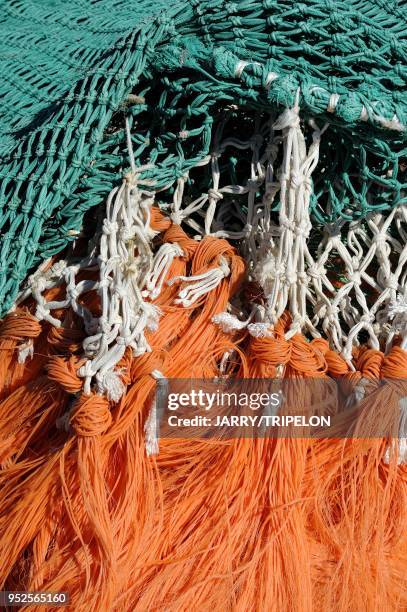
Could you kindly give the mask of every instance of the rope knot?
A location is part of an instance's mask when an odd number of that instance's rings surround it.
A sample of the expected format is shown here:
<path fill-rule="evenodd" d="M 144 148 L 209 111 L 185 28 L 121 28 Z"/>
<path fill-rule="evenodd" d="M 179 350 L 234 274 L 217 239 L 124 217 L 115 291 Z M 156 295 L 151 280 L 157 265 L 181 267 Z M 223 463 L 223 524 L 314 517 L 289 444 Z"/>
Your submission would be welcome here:
<path fill-rule="evenodd" d="M 45 320 L 49 321 L 50 315 L 50 309 L 44 305 L 43 304 L 37 303 L 35 314 L 36 319 L 39 321 Z M 55 326 L 58 327 L 61 325 L 61 321 L 55 322 L 58 320 L 54 320 L 56 321 L 53 321 Z"/>
<path fill-rule="evenodd" d="M 385 232 L 381 231 L 379 232 L 373 236 L 372 241 L 375 244 L 382 247 L 386 245 L 387 245 L 387 237 Z"/>
<path fill-rule="evenodd" d="M 281 216 L 283 217 L 280 220 L 280 227 L 291 231 L 294 232 L 296 231 L 296 226 L 294 222 L 289 220 L 287 217 L 285 217 Z"/>
<path fill-rule="evenodd" d="M 88 378 L 92 377 L 95 373 L 93 367 L 93 365 L 92 360 L 88 359 L 85 363 L 81 365 L 77 371 L 77 375 L 82 378 Z"/>
<path fill-rule="evenodd" d="M 219 267 L 224 276 L 225 277 L 229 276 L 230 272 L 230 268 L 227 259 L 221 255 L 219 259 Z"/>
<path fill-rule="evenodd" d="M 302 185 L 306 186 L 304 187 L 310 189 L 311 185 L 311 181 L 310 180 L 307 176 L 302 173 L 294 171 L 291 172 L 290 180 L 291 186 L 293 189 L 297 189 L 301 187 L 301 185 Z"/>
<path fill-rule="evenodd" d="M 123 299 L 128 295 L 128 291 L 125 285 L 119 284 L 121 285 L 116 285 L 114 289 L 114 294 L 120 298 Z M 131 273 L 127 267 L 127 270 L 125 270 L 129 273 Z"/>
<path fill-rule="evenodd" d="M 287 271 L 285 277 L 286 282 L 288 285 L 292 285 L 296 284 L 298 277 L 298 273 L 294 270 L 290 270 L 292 269 L 288 270 Z"/>
<path fill-rule="evenodd" d="M 112 420 L 111 413 L 109 409 L 109 401 L 103 396 L 94 394 L 88 395 L 82 394 L 76 402 L 73 408 L 70 420 L 70 425 L 78 436 L 83 437 L 94 437 L 102 434 L 110 427 Z"/>
<path fill-rule="evenodd" d="M 208 195 L 209 199 L 216 201 L 216 202 L 222 199 L 223 199 L 223 194 L 217 190 L 212 188 L 211 187 L 208 191 Z"/>
<path fill-rule="evenodd" d="M 273 125 L 274 130 L 282 130 L 288 128 L 294 129 L 299 127 L 300 123 L 298 112 L 294 109 L 286 109 L 278 118 Z"/>
<path fill-rule="evenodd" d="M 255 338 L 260 338 L 271 337 L 272 335 L 270 331 L 270 326 L 268 323 L 256 322 L 258 323 L 253 323 L 248 325 L 247 328 L 251 336 Z"/>
<path fill-rule="evenodd" d="M 302 236 L 306 238 L 309 236 L 310 231 L 312 228 L 312 226 L 310 222 L 306 220 L 302 220 L 295 228 L 295 235 L 298 236 Z"/>
<path fill-rule="evenodd" d="M 402 315 L 407 314 L 407 301 L 402 295 L 398 295 L 395 301 L 394 301 L 390 303 L 388 308 L 389 314 L 390 319 L 392 319 L 397 315 Z"/>
<path fill-rule="evenodd" d="M 128 242 L 134 239 L 136 232 L 136 227 L 134 226 L 125 227 L 127 226 L 120 228 L 120 237 L 123 242 Z"/>
<path fill-rule="evenodd" d="M 280 263 L 282 264 L 275 264 L 271 274 L 271 278 L 276 279 L 276 278 L 280 278 L 285 275 L 286 271 L 286 267 L 284 263 Z"/>
<path fill-rule="evenodd" d="M 29 277 L 28 282 L 29 286 L 31 287 L 33 291 L 38 291 L 39 293 L 43 293 L 47 288 L 47 282 L 45 277 L 33 275 Z"/>
<path fill-rule="evenodd" d="M 298 272 L 297 275 L 298 282 L 303 285 L 307 285 L 309 284 L 309 280 L 308 276 L 306 272 Z"/>
<path fill-rule="evenodd" d="M 328 305 L 326 305 L 326 315 L 330 321 L 335 321 L 335 319 L 339 311 L 337 306 L 334 306 L 330 304 Z"/>
<path fill-rule="evenodd" d="M 388 278 L 386 279 L 385 280 L 385 287 L 390 289 L 396 291 L 398 290 L 399 284 L 397 277 L 393 274 L 390 274 Z"/>
<path fill-rule="evenodd" d="M 262 182 L 261 179 L 253 179 L 249 178 L 247 181 L 247 187 L 249 191 L 253 191 L 256 192 L 259 188 Z"/>
<path fill-rule="evenodd" d="M 125 264 L 125 274 L 129 276 L 132 275 L 136 275 L 140 272 L 140 268 L 139 263 L 133 260 L 132 262 L 128 263 Z M 127 289 L 123 297 L 127 296 Z"/>
<path fill-rule="evenodd" d="M 131 171 L 130 171 L 123 175 L 123 181 L 132 187 L 136 186 L 137 183 L 135 174 Z"/>
<path fill-rule="evenodd" d="M 51 268 L 51 271 L 53 275 L 60 276 L 64 273 L 67 267 L 67 262 L 64 260 L 60 260 L 54 264 Z"/>
<path fill-rule="evenodd" d="M 80 293 L 77 287 L 78 286 L 68 285 L 66 288 L 66 292 L 68 299 L 69 299 L 73 302 L 77 302 L 78 296 L 79 298 Z"/>
<path fill-rule="evenodd" d="M 217 314 L 212 317 L 212 322 L 220 327 L 224 333 L 233 333 L 234 331 L 244 329 L 247 325 L 249 321 L 241 321 L 235 316 L 227 312 L 222 312 Z"/>
<path fill-rule="evenodd" d="M 360 272 L 356 270 L 356 271 L 353 272 L 348 274 L 348 279 L 352 284 L 356 285 L 360 285 L 361 283 L 361 276 Z"/>
<path fill-rule="evenodd" d="M 181 211 L 174 211 L 170 214 L 170 218 L 172 222 L 176 225 L 181 225 L 181 224 L 183 220 L 184 216 Z"/>
<path fill-rule="evenodd" d="M 106 395 L 110 401 L 117 403 L 121 398 L 125 392 L 126 388 L 122 379 L 120 375 L 123 372 L 116 370 L 109 370 L 106 372 L 101 373 L 99 372 L 96 374 L 97 386 L 99 393 Z"/>
<path fill-rule="evenodd" d="M 117 222 L 113 222 L 106 219 L 103 222 L 103 233 L 106 235 L 110 235 L 116 233 L 118 230 L 118 226 Z"/>
<path fill-rule="evenodd" d="M 315 279 L 319 279 L 325 274 L 325 270 L 322 266 L 320 267 L 317 265 L 313 266 L 311 266 L 307 269 L 307 273 L 309 277 Z"/>

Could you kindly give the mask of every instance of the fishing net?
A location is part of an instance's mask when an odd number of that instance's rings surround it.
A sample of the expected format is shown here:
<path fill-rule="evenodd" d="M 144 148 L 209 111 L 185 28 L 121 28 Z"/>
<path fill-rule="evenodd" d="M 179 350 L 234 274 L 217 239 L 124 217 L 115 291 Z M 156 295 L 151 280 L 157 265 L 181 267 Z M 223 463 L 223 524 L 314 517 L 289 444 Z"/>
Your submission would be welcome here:
<path fill-rule="evenodd" d="M 214 130 L 227 106 L 236 106 L 235 131 L 253 111 L 277 112 L 285 107 L 293 107 L 298 90 L 302 121 L 311 118 L 330 122 L 330 130 L 322 144 L 322 161 L 309 207 L 316 223 L 365 218 L 369 212 L 384 212 L 403 202 L 402 188 L 405 183 L 405 59 L 406 47 L 404 21 L 400 7 L 379 2 L 314 2 L 294 4 L 290 2 L 181 2 L 169 7 L 157 3 L 153 11 L 148 3 L 109 2 L 69 3 L 62 13 L 51 3 L 4 2 L 1 21 L 4 32 L 1 51 L 2 97 L 0 149 L 2 157 L 0 200 L 2 242 L 0 291 L 3 315 L 13 304 L 18 288 L 28 271 L 47 257 L 61 251 L 82 228 L 85 211 L 100 205 L 116 182 L 127 162 L 124 132 L 117 128 L 125 106 L 132 130 L 136 165 L 154 164 L 145 175 L 154 180 L 156 188 L 167 188 L 209 155 Z"/>
<path fill-rule="evenodd" d="M 407 603 L 404 577 L 406 564 L 407 363 L 406 24 L 401 4 L 378 1 L 317 2 L 189 0 L 166 6 L 166 2 L 74 1 L 63 7 L 50 0 L 28 1 L 1 2 L 0 70 L 1 74 L 0 296 L 0 584 L 8 590 L 69 591 L 75 610 L 331 610 L 405 610 Z M 157 400 L 160 386 L 173 378 L 306 381 L 292 401 L 298 414 L 320 399 L 312 395 L 310 381 L 335 382 L 340 392 L 330 399 L 329 412 L 343 427 L 355 427 L 356 435 L 338 439 L 289 438 L 230 439 L 158 439 Z"/>
<path fill-rule="evenodd" d="M 139 137 L 132 137 L 130 124 L 127 119 L 127 141 L 132 168 L 108 199 L 107 210 L 90 224 L 94 229 L 88 259 L 70 264 L 69 257 L 51 266 L 49 261 L 33 275 L 17 301 L 21 302 L 34 291 L 38 302 L 36 317 L 55 324 L 51 310 L 71 306 L 84 320 L 86 331 L 93 337 L 92 330 L 99 330 L 99 345 L 116 353 L 115 366 L 128 344 L 138 355 L 149 349 L 140 332 L 130 334 L 124 313 L 133 313 L 132 327 L 139 330 L 151 300 L 159 296 L 174 257 L 182 255 L 182 248 L 155 245 L 144 215 L 154 203 L 174 222 L 199 239 L 208 236 L 227 238 L 247 261 L 247 280 L 258 285 L 262 295 L 262 312 L 257 315 L 264 324 L 274 325 L 287 310 L 293 317 L 287 337 L 303 332 L 311 339 L 323 336 L 351 364 L 353 347 L 366 343 L 377 350 L 390 348 L 394 339 L 406 334 L 406 208 L 400 203 L 385 211 L 372 211 L 363 216 L 333 216 L 329 197 L 317 205 L 327 218 L 325 223 L 318 222 L 311 205 L 318 187 L 318 167 L 331 165 L 321 148 L 324 138 L 331 142 L 328 123 L 318 127 L 314 119 L 303 126 L 299 118 L 299 109 L 285 111 L 277 118 L 255 113 L 242 116 L 235 108 L 222 113 L 209 146 L 210 153 L 173 183 L 155 192 L 153 179 L 144 177 L 149 167 L 136 165 L 134 149 Z M 103 306 L 100 321 L 81 308 L 79 296 L 91 288 L 99 291 Z M 40 292 L 66 280 L 68 292 L 63 302 L 47 302 Z M 76 274 L 85 267 L 100 268 L 100 279 L 95 282 L 76 280 Z M 98 358 L 104 358 L 91 342 L 90 356 L 98 355 L 91 368 L 94 375 Z M 187 307 L 199 294 L 177 301 Z M 129 286 L 135 283 L 139 294 L 133 296 Z M 136 276 L 126 281 L 130 269 Z M 243 307 L 243 319 L 251 314 Z M 122 343 L 120 351 L 116 346 L 118 337 Z"/>

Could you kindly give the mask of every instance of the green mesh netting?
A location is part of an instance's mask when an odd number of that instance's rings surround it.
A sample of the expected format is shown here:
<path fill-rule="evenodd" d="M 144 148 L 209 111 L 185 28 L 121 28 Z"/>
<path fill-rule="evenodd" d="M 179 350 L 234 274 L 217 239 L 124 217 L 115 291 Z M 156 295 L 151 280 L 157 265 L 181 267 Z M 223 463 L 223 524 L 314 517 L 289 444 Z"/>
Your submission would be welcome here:
<path fill-rule="evenodd" d="M 20 284 L 34 265 L 65 248 L 82 226 L 86 211 L 101 204 L 128 165 L 123 116 L 129 116 L 137 165 L 154 164 L 145 174 L 161 192 L 163 205 L 176 180 L 198 164 L 210 152 L 218 126 L 224 123 L 225 112 L 233 119 L 226 124 L 232 139 L 260 116 L 293 105 L 298 91 L 302 119 L 331 123 L 321 144 L 319 171 L 315 173 L 311 215 L 314 224 L 365 217 L 373 211 L 384 211 L 404 202 L 407 115 L 406 84 L 407 27 L 402 4 L 382 0 L 310 1 L 299 3 L 283 0 L 224 2 L 220 0 L 184 0 L 175 3 L 123 0 L 1 0 L 0 75 L 0 150 L 2 158 L 0 184 L 0 298 L 2 315 L 12 306 Z M 208 187 L 210 178 L 204 171 L 188 184 L 191 200 Z M 226 169 L 232 177 L 239 172 L 239 160 L 232 151 Z"/>

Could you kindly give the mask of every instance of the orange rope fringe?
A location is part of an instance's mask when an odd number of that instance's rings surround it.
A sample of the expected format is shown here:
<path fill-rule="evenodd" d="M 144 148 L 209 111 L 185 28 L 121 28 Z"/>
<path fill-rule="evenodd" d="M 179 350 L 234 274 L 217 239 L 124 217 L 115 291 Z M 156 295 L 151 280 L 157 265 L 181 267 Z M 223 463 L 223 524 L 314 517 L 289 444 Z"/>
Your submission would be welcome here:
<path fill-rule="evenodd" d="M 245 330 L 229 336 L 210 320 L 223 310 L 245 280 L 245 264 L 226 240 L 209 237 L 197 243 L 153 208 L 153 228 L 163 232 L 162 240 L 179 243 L 185 256 L 175 258 L 169 276 L 200 273 L 216 266 L 220 255 L 227 258 L 232 274 L 188 309 L 172 304 L 178 287 L 166 286 L 154 303 L 163 311 L 159 329 L 147 337 L 153 352 L 135 358 L 128 349 L 118 367 L 128 390 L 117 405 L 96 394 L 84 395 L 77 371 L 81 367 L 80 346 L 85 334 L 78 319 L 67 309 L 56 314 L 63 324 L 57 329 L 36 320 L 26 305 L 4 319 L 0 327 L 0 577 L 3 590 L 69 591 L 73 610 L 160 610 L 181 612 L 193 610 L 362 612 L 406 610 L 407 503 L 406 466 L 398 465 L 395 453 L 387 465 L 383 461 L 388 439 L 272 439 L 204 440 L 162 439 L 159 456 L 147 457 L 144 446 L 144 428 L 156 383 L 150 373 L 157 368 L 168 377 L 206 378 L 219 375 L 220 356 L 233 349 L 235 357 L 234 376 L 249 378 L 286 377 L 337 377 L 346 396 L 364 379 L 366 394 L 358 405 L 360 435 L 368 435 L 378 418 L 384 419 L 405 392 L 400 381 L 407 378 L 407 353 L 396 345 L 388 355 L 367 348 L 354 351 L 355 371 L 320 338 L 309 343 L 301 334 L 285 340 L 290 317 L 284 314 L 271 338 L 249 338 Z M 18 364 L 18 348 L 29 339 L 34 341 L 34 360 Z M 94 294 L 85 296 L 86 305 L 95 312 L 99 306 Z M 399 381 L 381 388 L 381 378 Z M 297 398 L 299 410 L 306 400 Z"/>

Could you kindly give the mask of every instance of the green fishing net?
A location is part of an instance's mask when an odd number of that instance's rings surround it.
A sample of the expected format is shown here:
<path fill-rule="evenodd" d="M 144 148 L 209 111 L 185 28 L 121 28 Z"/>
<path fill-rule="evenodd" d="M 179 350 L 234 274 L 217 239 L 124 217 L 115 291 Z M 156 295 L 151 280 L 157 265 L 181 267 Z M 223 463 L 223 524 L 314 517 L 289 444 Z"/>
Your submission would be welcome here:
<path fill-rule="evenodd" d="M 85 229 L 129 167 L 128 146 L 124 124 L 127 117 L 136 167 L 144 167 L 141 177 L 162 208 L 169 208 L 181 189 L 186 207 L 204 197 L 213 187 L 215 162 L 226 188 L 214 214 L 214 228 L 228 226 L 232 238 L 244 232 L 248 194 L 268 200 L 255 169 L 276 158 L 272 129 L 276 116 L 297 103 L 307 143 L 312 143 L 314 127 L 329 124 L 321 140 L 318 166 L 312 177 L 311 218 L 314 228 L 341 228 L 345 222 L 368 221 L 373 216 L 402 206 L 406 199 L 406 132 L 407 116 L 406 83 L 407 28 L 403 4 L 384 0 L 316 0 L 298 3 L 284 0 L 249 0 L 229 2 L 218 0 L 150 1 L 116 0 L 0 0 L 0 306 L 2 316 L 9 310 L 26 275 L 45 259 L 64 250 Z M 188 218 L 192 229 L 200 224 L 199 210 Z M 279 208 L 278 197 L 273 203 L 273 211 Z"/>

